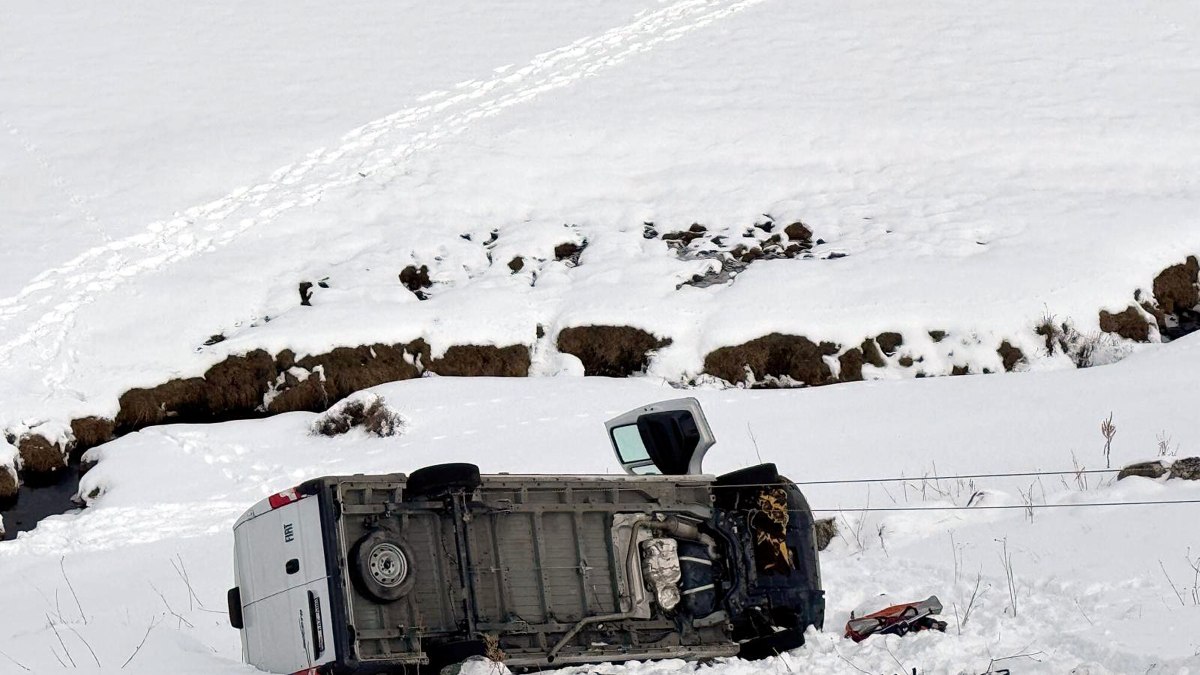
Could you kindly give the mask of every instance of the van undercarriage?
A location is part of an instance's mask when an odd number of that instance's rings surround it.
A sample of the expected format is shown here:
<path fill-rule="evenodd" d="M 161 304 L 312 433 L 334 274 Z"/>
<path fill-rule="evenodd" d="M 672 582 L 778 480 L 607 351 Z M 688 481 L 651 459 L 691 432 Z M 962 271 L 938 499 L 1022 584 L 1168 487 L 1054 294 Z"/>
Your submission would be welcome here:
<path fill-rule="evenodd" d="M 230 594 L 231 619 L 242 630 L 245 660 L 273 672 L 314 674 L 432 672 L 474 656 L 487 656 L 515 670 L 604 662 L 669 658 L 764 657 L 802 645 L 806 628 L 823 624 L 824 605 L 811 511 L 799 490 L 767 464 L 715 478 L 709 475 L 481 475 L 474 465 L 448 463 L 409 473 L 316 478 L 258 504 L 235 525 L 238 585 Z"/>

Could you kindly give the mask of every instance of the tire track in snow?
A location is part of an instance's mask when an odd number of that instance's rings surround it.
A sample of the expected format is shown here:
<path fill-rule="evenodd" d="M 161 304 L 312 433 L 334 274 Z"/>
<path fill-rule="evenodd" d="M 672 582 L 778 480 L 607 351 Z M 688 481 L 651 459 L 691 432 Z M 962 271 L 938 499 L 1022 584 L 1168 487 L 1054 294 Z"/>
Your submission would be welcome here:
<path fill-rule="evenodd" d="M 145 231 L 86 251 L 62 266 L 41 273 L 16 295 L 0 300 L 0 363 L 8 362 L 15 350 L 32 344 L 40 361 L 49 361 L 59 354 L 79 309 L 120 284 L 204 252 L 224 246 L 249 229 L 266 224 L 293 208 L 315 205 L 326 192 L 352 185 L 380 171 L 387 172 L 413 154 L 438 146 L 441 141 L 465 131 L 473 123 L 613 67 L 664 42 L 671 41 L 765 0 L 682 0 L 652 11 L 643 12 L 631 23 L 538 55 L 522 68 L 501 72 L 487 81 L 470 80 L 455 87 L 462 92 L 452 95 L 437 91 L 418 98 L 422 105 L 409 107 L 360 127 L 343 136 L 340 147 L 312 151 L 304 160 L 277 169 L 266 182 L 235 191 L 218 200 L 177 213 L 171 220 L 153 222 Z M 46 383 L 60 385 L 68 369 L 59 367 Z M 391 137 L 407 129 L 414 132 L 398 144 Z"/>

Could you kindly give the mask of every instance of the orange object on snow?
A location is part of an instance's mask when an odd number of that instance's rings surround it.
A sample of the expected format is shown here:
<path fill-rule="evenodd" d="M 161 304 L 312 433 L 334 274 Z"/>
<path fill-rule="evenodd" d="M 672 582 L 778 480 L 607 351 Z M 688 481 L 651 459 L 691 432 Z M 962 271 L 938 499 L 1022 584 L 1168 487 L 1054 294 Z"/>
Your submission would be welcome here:
<path fill-rule="evenodd" d="M 935 595 L 923 601 L 894 605 L 873 613 L 857 618 L 852 615 L 846 626 L 845 636 L 859 643 L 875 633 L 903 635 L 912 632 L 927 630 L 946 631 L 947 623 L 936 619 L 932 616 L 941 613 L 943 606 Z"/>

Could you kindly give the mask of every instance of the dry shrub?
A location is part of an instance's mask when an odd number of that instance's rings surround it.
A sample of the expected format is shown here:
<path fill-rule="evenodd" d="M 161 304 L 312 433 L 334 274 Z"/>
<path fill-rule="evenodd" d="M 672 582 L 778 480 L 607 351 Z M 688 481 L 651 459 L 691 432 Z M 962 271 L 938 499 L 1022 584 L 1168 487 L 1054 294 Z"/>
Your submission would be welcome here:
<path fill-rule="evenodd" d="M 356 428 L 360 428 L 367 433 L 379 437 L 388 437 L 403 434 L 407 427 L 407 420 L 398 412 L 388 406 L 383 398 L 375 394 L 367 392 L 355 395 L 336 404 L 326 412 L 318 416 L 312 423 L 311 434 L 331 437 L 345 434 Z"/>
<path fill-rule="evenodd" d="M 817 548 L 818 551 L 824 551 L 838 533 L 838 526 L 834 518 L 828 518 L 824 519 L 819 519 L 814 521 L 814 530 Z"/>

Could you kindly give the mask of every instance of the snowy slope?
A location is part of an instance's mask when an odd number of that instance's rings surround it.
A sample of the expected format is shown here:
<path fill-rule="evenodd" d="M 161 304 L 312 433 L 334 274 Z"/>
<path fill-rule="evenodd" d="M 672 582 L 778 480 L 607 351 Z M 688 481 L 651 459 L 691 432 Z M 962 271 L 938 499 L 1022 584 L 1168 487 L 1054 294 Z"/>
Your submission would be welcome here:
<path fill-rule="evenodd" d="M 146 2 L 84 6 L 10 0 L 0 13 L 0 236 L 0 430 L 61 438 L 71 418 L 115 415 L 121 393 L 187 376 L 250 349 L 318 354 L 336 347 L 426 339 L 436 356 L 455 344 L 531 346 L 533 375 L 579 375 L 580 362 L 555 350 L 560 329 L 591 324 L 631 325 L 669 339 L 641 378 L 419 379 L 376 388 L 412 422 L 398 439 L 311 438 L 303 412 L 255 422 L 149 428 L 93 450 L 100 463 L 83 481 L 87 511 L 53 518 L 0 550 L 0 673 L 70 669 L 154 673 L 248 673 L 221 607 L 232 577 L 230 523 L 253 501 L 314 475 L 407 469 L 448 460 L 476 461 L 485 471 L 615 471 L 599 425 L 607 416 L 678 392 L 666 385 L 697 378 L 711 350 L 781 331 L 851 346 L 887 330 L 917 337 L 931 369 L 953 366 L 923 336 L 941 330 L 973 369 L 997 369 L 1001 339 L 1025 350 L 1028 373 L 896 382 L 896 371 L 869 371 L 881 380 L 800 391 L 697 390 L 721 441 L 707 467 L 716 473 L 768 459 L 796 480 L 918 476 L 911 484 L 808 486 L 809 499 L 845 527 L 823 560 L 830 605 L 827 631 L 781 660 L 701 666 L 715 675 L 791 672 L 984 672 L 992 659 L 1018 673 L 1196 672 L 1200 667 L 1200 608 L 1195 605 L 1196 505 L 955 511 L 865 512 L 862 507 L 964 505 L 978 489 L 987 505 L 1166 500 L 1200 499 L 1195 485 L 1060 478 L 926 482 L 919 476 L 1102 467 L 1098 423 L 1111 413 L 1117 426 L 1113 465 L 1154 457 L 1161 437 L 1182 455 L 1200 455 L 1200 337 L 1116 351 L 1122 363 L 1076 372 L 1065 357 L 1043 357 L 1033 326 L 1047 314 L 1094 333 L 1100 309 L 1123 310 L 1165 268 L 1200 252 L 1200 12 L 1187 0 L 1137 4 L 1007 0 L 985 6 L 933 0 L 906 3 L 758 0 L 639 0 L 497 3 Z M 819 240 L 806 257 L 756 261 L 727 285 L 689 286 L 715 263 L 679 254 L 659 236 L 701 222 L 712 236 L 756 246 L 768 215 L 779 227 L 801 219 Z M 852 644 L 837 637 L 849 612 L 882 591 L 905 601 L 934 593 L 964 609 L 979 569 L 984 590 L 970 621 L 952 620 L 950 633 Z M 427 266 L 432 283 L 422 301 L 396 278 L 407 265 Z M 599 669 L 624 675 L 688 672 L 692 666 L 674 663 Z M 1011 601 L 999 555 L 1006 538 L 1018 597 Z M 324 279 L 309 307 L 299 306 L 298 283 Z M 0 434 L 0 473 L 16 463 L 15 450 Z M 562 243 L 587 244 L 576 261 L 555 259 Z"/>
<path fill-rule="evenodd" d="M 674 340 L 651 365 L 651 373 L 677 381 L 696 375 L 708 351 L 779 330 L 850 344 L 884 330 L 944 330 L 976 336 L 990 350 L 1049 312 L 1094 331 L 1099 308 L 1123 309 L 1159 270 L 1199 251 L 1196 110 L 1200 103 L 1196 15 L 1190 2 L 1159 2 L 1151 12 L 1125 5 L 1006 3 L 986 9 L 939 1 L 904 5 L 684 0 L 610 3 L 546 20 L 533 4 L 486 11 L 363 4 L 347 19 L 344 8 L 307 5 L 283 12 L 216 5 L 211 16 L 144 10 L 85 40 L 95 11 L 22 7 L 6 30 L 0 77 L 17 96 L 8 116 L 3 225 L 23 252 L 4 280 L 9 296 L 0 301 L 0 364 L 9 385 L 0 398 L 6 427 L 83 414 L 112 415 L 121 391 L 203 371 L 226 355 L 260 347 L 320 353 L 331 346 L 427 338 L 437 352 L 453 344 L 534 344 L 538 324 L 548 329 L 549 350 L 560 327 L 593 323 L 633 324 Z M 813 259 L 758 262 L 729 286 L 676 288 L 710 263 L 679 260 L 663 241 L 642 239 L 644 220 L 665 232 L 699 221 L 734 238 L 766 213 L 783 223 L 802 218 L 823 241 Z M 48 87 L 79 76 L 36 46 L 62 23 L 80 59 L 106 64 L 82 87 Z M 424 303 L 396 282 L 408 263 L 429 265 L 435 286 Z M 195 31 L 168 60 L 158 40 L 125 51 L 122 34 L 180 35 L 185 26 Z M 552 260 L 555 244 L 588 241 L 578 267 Z M 301 309 L 296 284 L 326 277 L 333 287 Z M 59 117 L 83 108 L 98 127 L 63 125 Z M 144 123 L 149 100 L 171 121 L 166 129 Z M 505 263 L 518 254 L 532 261 L 523 274 L 511 274 Z M 176 82 L 191 96 L 160 96 L 162 81 Z M 250 156 L 188 152 L 224 144 Z M 218 332 L 230 339 L 211 348 L 201 344 Z"/>
<path fill-rule="evenodd" d="M 894 658 L 923 672 L 985 672 L 990 658 L 1034 655 L 998 664 L 1022 673 L 1064 673 L 1083 665 L 1092 673 L 1176 672 L 1200 668 L 1200 610 L 1188 594 L 1194 583 L 1183 556 L 1198 557 L 1197 504 L 1038 510 L 1030 523 L 1023 510 L 861 513 L 861 507 L 965 505 L 974 490 L 986 491 L 982 505 L 1019 504 L 1032 479 L 1035 504 L 1200 499 L 1200 486 L 1131 479 L 1117 484 L 1094 474 L 1082 490 L 1073 477 L 924 482 L 921 475 L 1072 469 L 1072 454 L 1087 468 L 1104 468 L 1096 425 L 1111 411 L 1117 426 L 1113 464 L 1154 457 L 1157 436 L 1166 430 L 1185 454 L 1200 444 L 1193 392 L 1200 363 L 1200 340 L 1189 338 L 1167 351 L 1090 371 L 854 384 L 827 389 L 780 391 L 698 391 L 718 438 L 706 468 L 719 472 L 770 459 L 796 481 L 910 475 L 910 484 L 805 487 L 813 508 L 838 518 L 843 532 L 821 559 L 830 606 L 826 630 L 782 663 L 712 665 L 718 675 L 764 670 L 830 673 L 869 672 L 893 672 Z M 240 673 L 237 637 L 219 612 L 232 575 L 230 524 L 245 508 L 266 495 L 314 476 L 365 471 L 407 471 L 429 463 L 472 460 L 488 471 L 615 471 L 601 422 L 611 415 L 676 392 L 644 381 L 556 378 L 525 381 L 430 378 L 376 389 L 412 422 L 406 434 L 386 440 L 354 435 L 333 439 L 308 435 L 311 414 L 297 413 L 256 422 L 154 428 L 92 451 L 102 462 L 85 477 L 82 492 L 96 495 L 82 514 L 55 517 L 0 548 L 0 578 L 25 580 L 0 586 L 0 636 L 0 650 L 35 672 L 56 668 L 53 652 L 64 653 L 45 617 L 56 623 L 75 661 L 93 663 L 82 642 L 89 642 L 104 668 L 115 673 L 154 623 L 155 627 L 130 668 L 133 672 Z M 849 612 L 881 592 L 901 600 L 938 594 L 952 623 L 948 634 L 852 643 L 837 638 Z M 1016 579 L 1016 614 L 1012 612 L 1000 560 L 1001 538 L 1006 538 Z M 980 569 L 982 595 L 960 632 L 951 603 L 964 610 Z M 1159 560 L 1185 597 L 1182 605 L 1166 582 Z M 651 672 L 679 672 L 683 665 L 667 662 Z M 643 674 L 647 669 L 629 666 L 611 672 Z"/>

